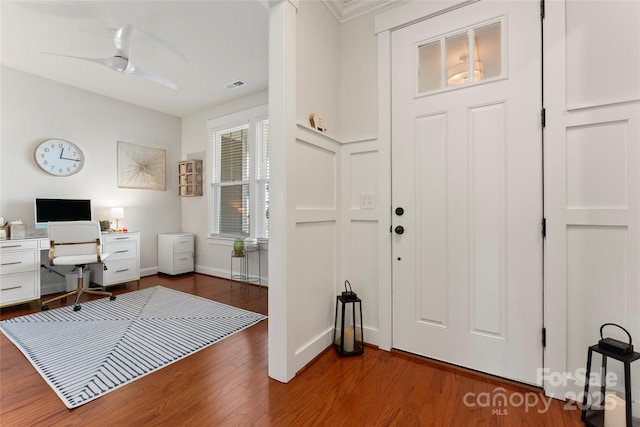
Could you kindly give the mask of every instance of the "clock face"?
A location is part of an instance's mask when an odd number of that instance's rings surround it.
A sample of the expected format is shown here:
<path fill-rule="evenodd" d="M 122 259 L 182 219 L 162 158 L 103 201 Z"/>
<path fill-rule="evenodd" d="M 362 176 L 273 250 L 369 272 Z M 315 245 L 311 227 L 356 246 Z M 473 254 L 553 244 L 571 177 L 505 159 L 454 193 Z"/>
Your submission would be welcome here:
<path fill-rule="evenodd" d="M 35 160 L 38 166 L 46 172 L 55 176 L 67 176 L 72 175 L 80 171 L 84 164 L 84 154 L 78 146 L 68 141 L 59 139 L 53 139 L 45 141 L 38 145 L 34 152 Z"/>

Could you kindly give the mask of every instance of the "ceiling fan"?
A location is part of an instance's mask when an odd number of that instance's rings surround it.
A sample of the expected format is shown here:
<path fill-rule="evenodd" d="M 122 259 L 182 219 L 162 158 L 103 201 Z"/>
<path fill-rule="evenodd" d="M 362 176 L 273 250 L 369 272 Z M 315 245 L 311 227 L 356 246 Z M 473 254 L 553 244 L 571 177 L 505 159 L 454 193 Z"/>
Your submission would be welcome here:
<path fill-rule="evenodd" d="M 123 74 L 136 76 L 158 83 L 173 89 L 177 89 L 177 84 L 168 79 L 155 74 L 149 73 L 135 66 L 130 59 L 130 51 L 131 39 L 135 28 L 129 24 L 116 29 L 114 36 L 114 43 L 116 48 L 116 52 L 114 56 L 106 58 L 90 58 L 50 53 L 49 54 L 88 61 L 103 65 L 115 71 Z"/>

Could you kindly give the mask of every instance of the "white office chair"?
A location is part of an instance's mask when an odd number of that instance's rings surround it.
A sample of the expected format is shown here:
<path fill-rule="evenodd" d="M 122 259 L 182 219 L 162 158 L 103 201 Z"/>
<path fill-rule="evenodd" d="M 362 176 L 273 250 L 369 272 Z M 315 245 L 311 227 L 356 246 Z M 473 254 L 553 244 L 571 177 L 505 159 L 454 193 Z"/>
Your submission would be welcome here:
<path fill-rule="evenodd" d="M 41 308 L 42 311 L 48 310 L 48 303 L 60 300 L 72 295 L 76 295 L 73 311 L 77 311 L 82 308 L 78 303 L 80 298 L 84 293 L 107 296 L 112 300 L 117 299 L 110 292 L 106 292 L 84 288 L 83 277 L 83 268 L 90 263 L 101 263 L 109 254 L 101 254 L 101 232 L 99 223 L 92 221 L 71 221 L 67 222 L 48 222 L 48 233 L 50 242 L 49 257 L 50 266 L 59 265 L 73 265 L 77 267 L 78 275 L 77 288 L 60 296 L 44 301 Z"/>

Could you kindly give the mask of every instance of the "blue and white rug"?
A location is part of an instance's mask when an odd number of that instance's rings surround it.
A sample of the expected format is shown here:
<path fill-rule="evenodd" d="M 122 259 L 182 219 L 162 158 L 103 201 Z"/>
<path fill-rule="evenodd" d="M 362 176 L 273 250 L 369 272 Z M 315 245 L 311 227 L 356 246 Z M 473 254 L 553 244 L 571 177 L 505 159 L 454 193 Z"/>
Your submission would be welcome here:
<path fill-rule="evenodd" d="M 69 408 L 74 408 L 93 400 L 130 382 L 192 354 L 263 320 L 266 316 L 160 286 L 118 295 L 115 301 L 104 298 L 82 303 L 82 309 L 76 312 L 69 306 L 10 319 L 0 322 L 0 329 L 20 350 Z"/>

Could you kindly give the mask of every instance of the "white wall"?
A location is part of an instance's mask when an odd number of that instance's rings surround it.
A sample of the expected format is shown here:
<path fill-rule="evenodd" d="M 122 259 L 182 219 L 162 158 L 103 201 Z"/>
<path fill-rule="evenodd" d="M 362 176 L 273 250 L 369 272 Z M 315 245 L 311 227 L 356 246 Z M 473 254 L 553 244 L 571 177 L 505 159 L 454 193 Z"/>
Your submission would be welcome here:
<path fill-rule="evenodd" d="M 297 65 L 296 74 L 296 113 L 297 123 L 306 126 L 310 126 L 309 117 L 312 113 L 324 113 L 327 120 L 327 136 L 334 138 L 338 138 L 341 119 L 339 106 L 340 98 L 339 94 L 340 84 L 340 34 L 339 24 L 321 1 L 300 1 L 297 15 L 296 50 Z"/>
<path fill-rule="evenodd" d="M 288 280 L 287 296 L 294 302 L 288 306 L 296 308 L 289 315 L 293 320 L 289 340 L 293 341 L 293 363 L 297 371 L 332 343 L 335 303 L 335 297 L 343 288 L 344 281 L 348 279 L 363 301 L 364 333 L 366 342 L 376 345 L 378 340 L 378 272 L 379 220 L 378 197 L 380 184 L 378 175 L 379 163 L 377 141 L 377 41 L 373 31 L 373 13 L 341 26 L 322 2 L 299 2 L 296 20 L 296 114 L 297 125 L 295 143 L 290 149 L 295 159 L 292 172 L 286 177 L 293 180 L 293 194 L 286 193 L 295 200 L 291 205 L 293 238 L 286 240 L 296 248 Z M 325 134 L 309 129 L 308 115 L 314 112 L 324 112 L 328 120 L 328 130 Z M 361 207 L 361 195 L 372 197 L 373 206 Z"/>
<path fill-rule="evenodd" d="M 141 275 L 154 274 L 157 270 L 157 232 L 180 229 L 181 203 L 176 191 L 177 180 L 172 166 L 180 157 L 181 120 L 176 117 L 139 107 L 2 66 L 0 84 L 1 91 L 0 190 L 0 215 L 7 220 L 23 219 L 29 233 L 34 233 L 34 196 L 62 198 L 91 198 L 94 219 L 108 219 L 111 206 L 124 206 L 125 218 L 119 225 L 141 232 Z M 166 191 L 117 188 L 117 141 L 165 149 L 167 166 Z M 82 171 L 70 177 L 54 177 L 40 170 L 33 161 L 33 151 L 37 144 L 52 137 L 73 141 L 84 151 L 86 162 Z"/>
<path fill-rule="evenodd" d="M 204 172 L 203 197 L 181 197 L 181 226 L 179 231 L 195 233 L 196 259 L 196 272 L 223 277 L 229 277 L 230 263 L 230 253 L 233 240 L 224 241 L 208 238 L 209 215 L 210 178 L 209 169 L 211 165 L 209 156 L 208 146 L 209 142 L 207 124 L 208 120 L 224 116 L 268 103 L 268 92 L 259 92 L 240 98 L 228 103 L 217 105 L 182 118 L 182 159 L 202 159 Z M 262 250 L 261 255 L 261 273 L 263 286 L 268 284 L 268 251 Z M 258 270 L 255 256 L 250 267 L 251 276 Z M 172 164 L 171 169 L 175 170 L 176 166 Z"/>
<path fill-rule="evenodd" d="M 271 134 L 274 140 L 271 149 L 274 194 L 270 268 L 272 282 L 270 287 L 269 372 L 271 377 L 285 382 L 331 344 L 336 290 L 339 281 L 340 261 L 340 144 L 335 138 L 339 124 L 339 25 L 322 3 L 314 2 L 284 2 L 271 7 L 270 90 L 275 98 L 269 107 L 272 123 Z M 323 134 L 309 128 L 308 116 L 315 112 L 323 112 L 328 120 L 328 132 Z M 294 128 L 293 119 L 299 124 Z"/>
<path fill-rule="evenodd" d="M 340 28 L 340 118 L 339 137 L 344 142 L 372 139 L 377 137 L 378 76 L 377 71 L 377 41 L 374 31 L 374 13 L 369 13 L 342 24 Z"/>
<path fill-rule="evenodd" d="M 391 260 L 390 253 L 386 253 L 390 240 L 388 229 L 390 206 L 390 167 L 385 147 L 381 146 L 381 132 L 378 126 L 378 40 L 374 32 L 375 16 L 398 5 L 393 4 L 381 9 L 375 10 L 343 23 L 340 28 L 340 109 L 342 119 L 340 123 L 340 138 L 343 143 L 341 152 L 342 170 L 341 188 L 342 194 L 341 217 L 341 249 L 342 255 L 341 276 L 348 280 L 363 301 L 364 338 L 366 342 L 389 349 L 389 338 L 380 330 L 389 329 L 388 321 L 390 302 L 384 291 L 391 285 L 386 283 Z M 361 197 L 372 198 L 371 206 L 362 205 Z"/>

